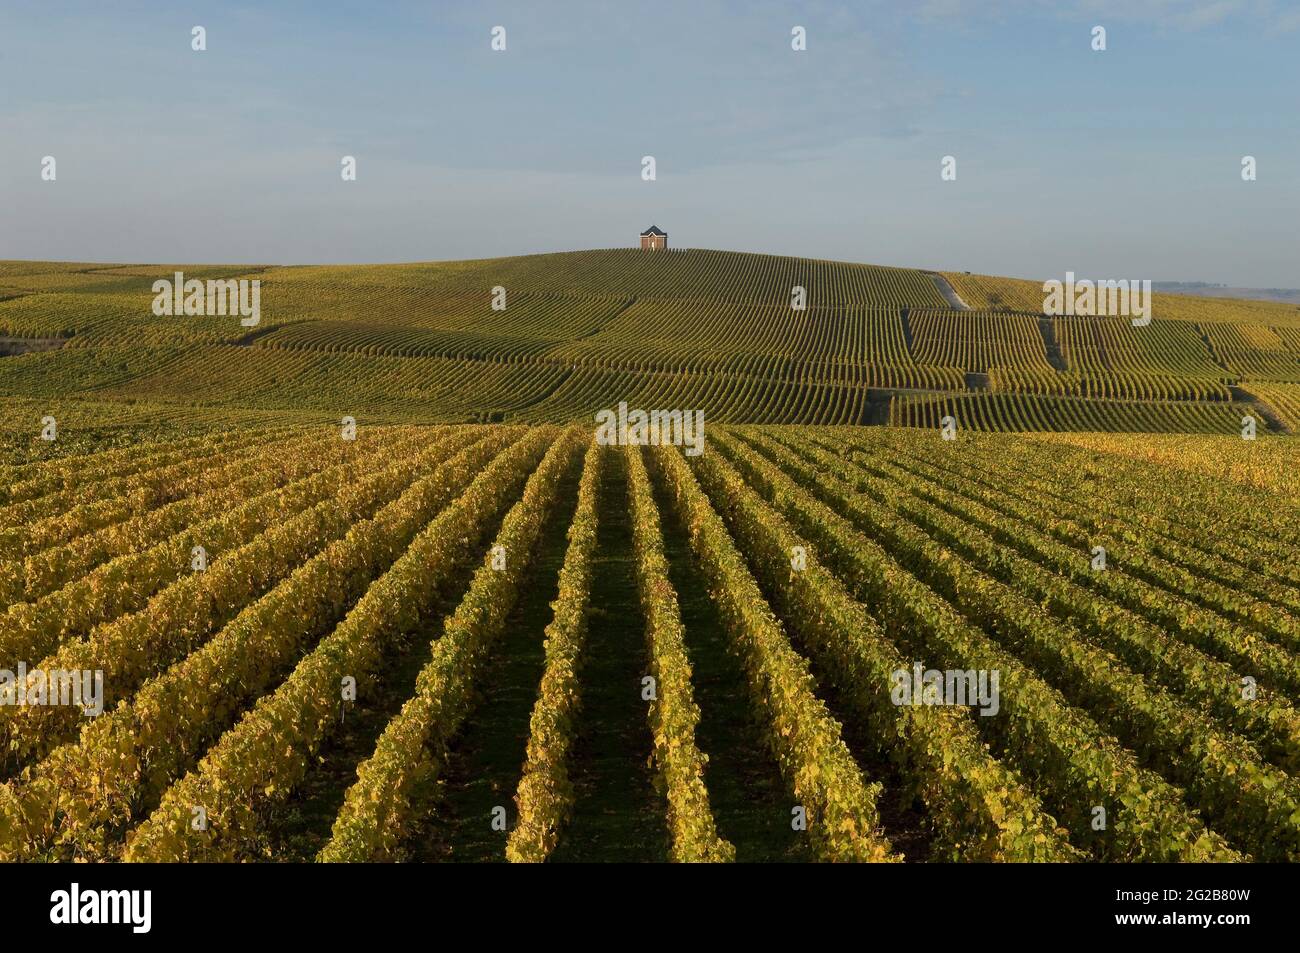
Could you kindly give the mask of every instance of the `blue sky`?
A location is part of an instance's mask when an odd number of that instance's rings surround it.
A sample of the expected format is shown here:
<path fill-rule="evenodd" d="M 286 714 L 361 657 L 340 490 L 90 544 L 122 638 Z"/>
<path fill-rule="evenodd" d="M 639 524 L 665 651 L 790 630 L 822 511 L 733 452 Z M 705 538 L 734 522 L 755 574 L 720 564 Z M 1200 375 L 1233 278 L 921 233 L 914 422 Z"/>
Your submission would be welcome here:
<path fill-rule="evenodd" d="M 639 229 L 656 222 L 676 244 L 1040 277 L 1063 275 L 1214 281 L 1247 286 L 1300 286 L 1300 3 L 1278 0 L 1047 0 L 816 3 L 603 2 L 461 3 L 6 2 L 0 8 L 0 257 L 184 262 L 376 262 L 478 257 L 632 244 Z M 340 157 L 357 157 L 357 182 L 340 180 Z M 1258 181 L 1241 181 L 1241 156 L 1258 159 Z M 939 179 L 943 155 L 957 157 L 957 181 Z M 640 158 L 656 157 L 658 181 L 642 182 Z M 1092 26 L 1107 27 L 1107 51 L 1090 50 Z M 506 26 L 507 51 L 490 50 L 490 29 Z M 207 28 L 207 51 L 190 50 L 192 26 Z M 807 51 L 790 50 L 790 29 L 807 28 Z M 41 182 L 40 161 L 56 157 L 57 181 Z"/>

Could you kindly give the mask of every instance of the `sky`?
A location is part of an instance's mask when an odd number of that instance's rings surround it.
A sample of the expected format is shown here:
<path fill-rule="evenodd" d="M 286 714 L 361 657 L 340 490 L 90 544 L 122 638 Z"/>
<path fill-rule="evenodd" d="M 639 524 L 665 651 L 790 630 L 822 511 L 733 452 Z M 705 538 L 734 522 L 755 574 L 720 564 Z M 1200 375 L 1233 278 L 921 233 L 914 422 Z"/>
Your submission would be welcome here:
<path fill-rule="evenodd" d="M 1300 0 L 858 0 L 854 2 L 418 2 L 76 2 L 5 0 L 0 4 L 0 258 L 149 262 L 298 263 L 421 261 L 634 245 L 650 223 L 665 229 L 673 246 L 729 249 L 1037 278 L 1065 276 L 1220 282 L 1241 287 L 1300 287 Z M 1240 163 L 1254 155 L 1258 178 L 1243 182 Z M 356 181 L 340 176 L 345 154 L 356 157 Z M 491 49 L 493 27 L 505 27 L 505 51 Z M 940 177 L 944 156 L 956 159 L 956 180 Z M 193 27 L 206 30 L 206 51 L 192 50 Z M 806 29 L 806 50 L 791 49 L 795 26 Z M 1106 50 L 1092 50 L 1095 26 L 1106 28 Z M 41 178 L 45 156 L 56 159 L 54 182 Z M 646 155 L 655 157 L 655 180 L 641 177 Z"/>

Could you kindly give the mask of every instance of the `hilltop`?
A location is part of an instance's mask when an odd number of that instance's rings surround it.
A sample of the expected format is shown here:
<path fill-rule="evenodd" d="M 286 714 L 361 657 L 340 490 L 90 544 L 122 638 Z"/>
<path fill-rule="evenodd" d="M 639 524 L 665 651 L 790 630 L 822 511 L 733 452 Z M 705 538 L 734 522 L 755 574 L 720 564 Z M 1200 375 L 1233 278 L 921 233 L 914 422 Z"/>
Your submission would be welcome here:
<path fill-rule="evenodd" d="M 585 419 L 621 400 L 646 408 L 702 409 L 713 422 L 934 425 L 947 413 L 968 429 L 1238 432 L 1243 414 L 1257 416 L 1262 433 L 1300 429 L 1300 309 L 1288 304 L 1156 293 L 1152 325 L 1136 329 L 1124 318 L 1042 316 L 1042 285 L 1031 281 L 723 251 L 609 249 L 466 261 L 365 266 L 123 265 L 8 261 L 0 267 L 0 391 L 16 407 L 44 408 L 100 425 L 142 415 L 165 419 L 211 415 L 340 417 L 347 414 L 373 421 L 563 421 Z M 153 283 L 178 273 L 190 278 L 259 280 L 261 321 L 251 329 L 232 316 L 155 316 Z M 806 289 L 806 311 L 790 307 L 795 286 Z"/>

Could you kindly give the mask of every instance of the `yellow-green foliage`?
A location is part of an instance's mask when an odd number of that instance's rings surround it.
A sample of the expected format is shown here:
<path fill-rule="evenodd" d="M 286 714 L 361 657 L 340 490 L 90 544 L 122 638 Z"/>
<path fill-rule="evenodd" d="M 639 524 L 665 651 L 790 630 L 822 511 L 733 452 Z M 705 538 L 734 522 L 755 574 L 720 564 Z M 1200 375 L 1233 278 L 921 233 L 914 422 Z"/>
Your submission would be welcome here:
<path fill-rule="evenodd" d="M 700 409 L 713 422 L 848 424 L 887 421 L 889 398 L 957 398 L 986 388 L 1009 397 L 1007 413 L 981 413 L 978 426 L 1038 429 L 1216 430 L 1214 405 L 1231 401 L 1229 385 L 1300 381 L 1300 313 L 1288 305 L 1156 294 L 1154 323 L 1134 329 L 1125 318 L 1038 318 L 1044 296 L 1039 282 L 948 273 L 947 279 L 975 312 L 951 311 L 932 276 L 916 270 L 716 251 L 611 249 L 502 259 L 398 265 L 285 267 L 174 265 L 97 266 L 7 262 L 0 273 L 0 350 L 56 349 L 0 358 L 0 394 L 61 403 L 63 413 L 84 418 L 77 405 L 127 404 L 110 426 L 136 416 L 178 425 L 177 413 L 348 413 L 375 422 L 564 422 L 587 419 L 624 399 L 639 406 Z M 153 281 L 186 278 L 261 281 L 261 323 L 248 329 L 234 316 L 153 316 Z M 1049 412 L 1022 397 L 1077 397 L 1097 405 L 1096 413 Z M 927 416 L 895 412 L 894 423 L 926 426 Z M 1202 411 L 1190 414 L 1157 402 L 1186 402 Z M 795 288 L 804 288 L 806 308 L 795 310 Z"/>
<path fill-rule="evenodd" d="M 517 790 L 515 830 L 476 845 L 515 861 L 545 861 L 558 843 L 599 854 L 607 831 L 591 812 L 592 732 L 611 691 L 639 691 L 637 680 L 592 686 L 585 632 L 627 612 L 634 624 L 603 646 L 656 678 L 654 704 L 628 706 L 636 751 L 664 796 L 617 808 L 656 812 L 673 860 L 724 860 L 756 850 L 730 750 L 719 751 L 718 720 L 744 721 L 755 732 L 744 773 L 785 792 L 763 808 L 808 819 L 798 850 L 825 860 L 913 859 L 916 830 L 931 861 L 1294 861 L 1300 858 L 1300 566 L 1299 443 L 1228 436 L 960 432 L 954 442 L 924 429 L 714 426 L 704 454 L 595 446 L 586 428 L 495 426 L 365 427 L 349 442 L 333 427 L 229 427 L 0 465 L 0 576 L 16 601 L 0 614 L 0 666 L 103 671 L 105 712 L 87 720 L 72 706 L 0 704 L 0 860 L 247 860 L 316 855 L 329 861 L 411 857 L 463 762 L 494 656 L 504 659 L 514 609 L 553 581 L 525 570 L 548 563 L 550 515 L 574 511 L 554 605 L 520 633 L 548 644 L 519 689 L 526 705 L 497 729 L 519 740 L 520 755 L 498 780 L 501 804 Z M 997 712 L 986 718 L 977 705 L 899 703 L 892 681 L 915 665 L 999 673 Z M 325 783 L 342 802 L 305 843 L 285 838 Z M 697 649 L 734 652 L 739 691 L 722 698 L 714 681 Z M 682 571 L 701 573 L 711 609 L 683 614 L 672 584 Z M 377 716 L 378 742 L 352 754 L 344 746 L 355 707 Z M 425 643 L 432 654 L 414 684 L 384 676 L 396 658 L 414 660 Z M 595 531 L 614 506 L 628 507 L 630 536 Z M 189 564 L 194 543 L 211 551 L 203 572 Z M 666 856 L 645 838 L 641 856 Z M 355 678 L 356 705 L 339 692 Z M 911 805 L 905 819 L 881 803 Z"/>

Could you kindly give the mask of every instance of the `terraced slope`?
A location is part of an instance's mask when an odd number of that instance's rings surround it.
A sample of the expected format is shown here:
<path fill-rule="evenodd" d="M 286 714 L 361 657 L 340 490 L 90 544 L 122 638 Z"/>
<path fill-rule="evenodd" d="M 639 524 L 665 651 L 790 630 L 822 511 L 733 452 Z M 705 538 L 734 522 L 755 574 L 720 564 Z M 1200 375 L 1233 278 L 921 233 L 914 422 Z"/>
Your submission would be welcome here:
<path fill-rule="evenodd" d="M 959 274 L 942 276 L 969 308 L 953 308 L 932 272 L 720 251 L 611 249 L 486 260 L 378 266 L 160 266 L 0 262 L 0 393 L 70 423 L 118 403 L 122 422 L 148 415 L 171 422 L 184 412 L 304 414 L 321 421 L 351 416 L 371 422 L 568 422 L 627 401 L 646 408 L 697 409 L 719 422 L 931 425 L 939 416 L 956 415 L 970 428 L 1237 432 L 1245 415 L 1257 417 L 1263 434 L 1292 430 L 1284 388 L 1300 385 L 1300 312 L 1288 305 L 1157 295 L 1153 324 L 1135 329 L 1124 318 L 1050 318 L 1039 314 L 1043 295 L 1039 283 Z M 261 321 L 251 329 L 233 315 L 153 316 L 153 283 L 181 271 L 187 278 L 260 281 Z M 1273 405 L 1255 385 L 1278 388 Z M 9 424 L 31 433 L 35 420 Z"/>

